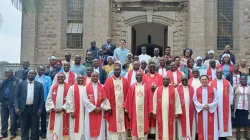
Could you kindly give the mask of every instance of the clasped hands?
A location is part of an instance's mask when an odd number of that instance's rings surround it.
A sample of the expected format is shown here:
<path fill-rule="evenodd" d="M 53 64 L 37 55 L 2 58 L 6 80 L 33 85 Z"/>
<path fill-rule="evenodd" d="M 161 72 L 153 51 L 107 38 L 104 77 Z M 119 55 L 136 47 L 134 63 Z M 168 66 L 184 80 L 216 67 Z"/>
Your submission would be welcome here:
<path fill-rule="evenodd" d="M 209 110 L 210 108 L 208 104 L 207 104 L 202 108 L 205 110 Z"/>

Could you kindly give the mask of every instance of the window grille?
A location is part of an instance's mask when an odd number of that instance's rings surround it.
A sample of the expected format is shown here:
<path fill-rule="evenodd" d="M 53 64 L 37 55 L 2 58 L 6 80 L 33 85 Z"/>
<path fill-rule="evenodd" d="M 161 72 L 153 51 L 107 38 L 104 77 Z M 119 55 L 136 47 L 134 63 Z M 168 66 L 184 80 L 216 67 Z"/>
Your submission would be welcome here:
<path fill-rule="evenodd" d="M 233 0 L 218 0 L 217 3 L 217 49 L 220 50 L 224 50 L 224 48 L 226 45 L 230 45 L 232 49 L 233 47 L 233 9 L 234 11 L 233 4 Z"/>
<path fill-rule="evenodd" d="M 72 49 L 81 49 L 83 48 L 82 44 L 83 46 L 83 8 L 84 4 L 83 0 L 67 0 L 68 8 L 68 14 L 67 35 L 67 48 Z"/>

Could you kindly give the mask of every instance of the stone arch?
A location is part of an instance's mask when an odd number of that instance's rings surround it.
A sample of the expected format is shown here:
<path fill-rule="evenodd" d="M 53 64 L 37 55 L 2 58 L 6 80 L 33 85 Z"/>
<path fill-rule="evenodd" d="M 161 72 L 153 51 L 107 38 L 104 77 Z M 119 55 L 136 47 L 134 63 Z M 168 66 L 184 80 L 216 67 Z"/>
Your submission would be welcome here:
<path fill-rule="evenodd" d="M 126 40 L 128 45 L 128 49 L 131 50 L 132 38 L 131 39 L 132 33 L 132 26 L 143 23 L 150 23 L 154 24 L 154 23 L 158 24 L 162 24 L 163 25 L 168 26 L 168 46 L 174 47 L 173 46 L 173 36 L 174 26 L 175 20 L 173 19 L 168 18 L 164 16 L 158 15 L 152 15 L 149 14 L 145 15 L 138 15 L 133 17 L 127 18 L 129 19 L 124 19 L 123 34 Z M 173 52 L 173 49 L 172 50 Z"/>

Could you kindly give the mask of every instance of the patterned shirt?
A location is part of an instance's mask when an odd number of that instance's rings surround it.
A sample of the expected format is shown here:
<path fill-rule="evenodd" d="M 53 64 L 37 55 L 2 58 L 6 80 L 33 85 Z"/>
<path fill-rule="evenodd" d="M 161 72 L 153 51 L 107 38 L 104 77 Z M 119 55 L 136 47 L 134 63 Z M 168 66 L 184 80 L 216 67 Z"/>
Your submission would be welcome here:
<path fill-rule="evenodd" d="M 112 56 L 123 64 L 121 65 L 125 64 L 126 58 L 127 60 L 127 55 L 129 52 L 129 50 L 125 48 L 121 49 L 122 48 L 116 48 L 114 51 L 114 55 Z"/>

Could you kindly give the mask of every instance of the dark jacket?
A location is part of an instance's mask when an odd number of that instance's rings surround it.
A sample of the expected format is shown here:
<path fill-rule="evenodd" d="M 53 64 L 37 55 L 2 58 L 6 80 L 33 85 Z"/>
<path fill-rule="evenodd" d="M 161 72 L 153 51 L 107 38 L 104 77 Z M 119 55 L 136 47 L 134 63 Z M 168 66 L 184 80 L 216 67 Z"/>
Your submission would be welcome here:
<path fill-rule="evenodd" d="M 230 51 L 229 55 L 230 53 L 230 59 L 233 63 L 234 65 L 236 61 L 235 58 L 234 53 L 233 55 Z M 221 60 L 222 56 L 226 53 L 225 52 L 221 54 L 219 58 L 219 62 L 222 63 Z"/>
<path fill-rule="evenodd" d="M 114 51 L 116 48 L 117 47 L 113 44 L 110 44 L 111 48 L 110 46 L 110 51 L 107 51 L 107 44 L 108 43 L 104 44 L 103 43 L 102 48 L 104 52 L 104 55 L 111 56 L 113 56 Z"/>
<path fill-rule="evenodd" d="M 233 86 L 233 75 L 234 74 L 230 73 L 226 75 L 226 79 L 229 81 L 232 86 Z M 242 74 L 239 70 L 240 76 L 242 76 Z"/>
<path fill-rule="evenodd" d="M 22 69 L 21 69 L 17 71 L 16 70 L 15 75 L 18 79 L 19 78 L 23 80 L 27 80 L 29 69 L 26 70 L 26 71 Z"/>
<path fill-rule="evenodd" d="M 15 109 L 20 109 L 21 113 L 24 111 L 26 105 L 27 93 L 27 89 L 28 83 L 27 85 L 27 80 L 20 82 L 17 86 L 14 99 L 14 105 Z M 44 105 L 44 94 L 43 85 L 37 81 L 34 80 L 34 96 L 32 112 L 35 113 L 40 109 L 42 110 Z"/>
<path fill-rule="evenodd" d="M 92 54 L 93 59 L 98 59 L 98 54 L 99 48 L 97 48 L 97 46 L 93 49 L 92 47 L 88 48 L 86 52 L 86 55 L 87 57 L 87 53 L 89 52 L 93 53 Z M 86 56 L 86 58 L 85 61 L 87 58 Z"/>
<path fill-rule="evenodd" d="M 10 78 L 11 82 L 9 96 L 9 100 L 8 98 L 9 102 L 9 106 L 13 106 L 14 104 L 14 97 L 16 90 L 17 86 L 21 81 L 22 80 L 14 76 Z M 0 101 L 2 104 L 5 100 L 4 95 L 5 86 L 7 79 L 5 81 L 4 79 L 0 85 Z"/>
<path fill-rule="evenodd" d="M 106 80 L 106 73 L 104 69 L 103 68 L 99 68 L 99 79 L 101 84 L 104 84 Z"/>

